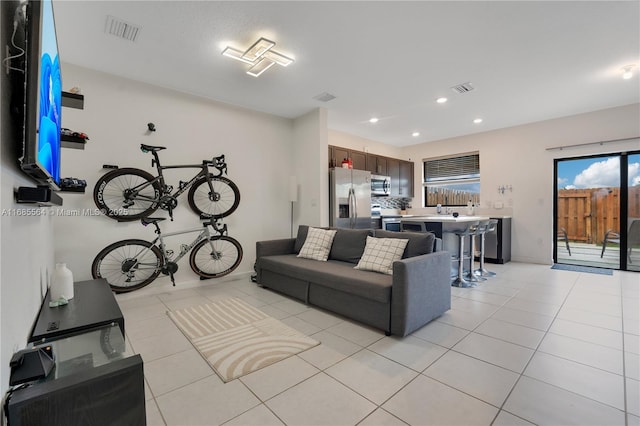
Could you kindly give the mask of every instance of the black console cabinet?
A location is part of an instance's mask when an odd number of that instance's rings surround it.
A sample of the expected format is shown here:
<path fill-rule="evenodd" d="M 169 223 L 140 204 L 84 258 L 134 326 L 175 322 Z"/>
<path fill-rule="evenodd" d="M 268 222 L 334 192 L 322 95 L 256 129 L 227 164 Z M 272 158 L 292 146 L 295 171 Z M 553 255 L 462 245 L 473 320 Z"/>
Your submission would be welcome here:
<path fill-rule="evenodd" d="M 97 279 L 74 283 L 74 298 L 66 305 L 53 308 L 49 308 L 50 296 L 48 291 L 43 302 L 35 324 L 28 341 L 29 343 L 50 341 L 61 337 L 84 332 L 97 327 L 114 323 L 119 325 L 122 335 L 125 335 L 123 315 L 107 282 L 103 279 Z"/>
<path fill-rule="evenodd" d="M 47 377 L 10 391 L 6 399 L 5 412 L 9 426 L 63 425 L 67 426 L 146 425 L 143 364 L 141 356 L 127 354 L 124 338 L 124 317 L 107 282 L 101 279 L 74 283 L 74 297 L 67 305 L 49 308 L 50 297 L 48 292 L 43 302 L 29 339 L 34 348 L 47 346 L 52 348 L 55 365 Z"/>
<path fill-rule="evenodd" d="M 52 346 L 55 362 L 55 366 L 48 376 L 25 387 L 11 391 L 6 400 L 5 412 L 9 426 L 47 426 L 54 425 L 75 426 L 146 425 L 143 366 L 142 358 L 138 355 L 129 356 L 126 352 L 124 339 L 117 325 L 108 325 L 84 333 L 62 338 L 40 346 Z"/>

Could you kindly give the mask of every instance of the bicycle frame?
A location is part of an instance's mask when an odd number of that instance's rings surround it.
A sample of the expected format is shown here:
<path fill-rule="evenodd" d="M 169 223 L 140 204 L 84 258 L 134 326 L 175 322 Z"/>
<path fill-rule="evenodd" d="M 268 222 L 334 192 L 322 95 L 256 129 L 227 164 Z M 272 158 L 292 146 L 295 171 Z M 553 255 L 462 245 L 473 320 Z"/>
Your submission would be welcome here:
<path fill-rule="evenodd" d="M 174 198 L 176 198 L 189 189 L 196 181 L 202 177 L 206 179 L 210 192 L 214 191 L 211 181 L 209 172 L 210 165 L 219 171 L 217 176 L 221 176 L 226 170 L 226 164 L 224 164 L 224 156 L 214 158 L 217 162 L 211 161 L 203 160 L 202 164 L 178 165 L 161 166 L 158 153 L 155 151 L 150 151 L 154 158 L 152 160 L 152 167 L 156 167 L 157 175 L 153 181 L 143 183 L 130 189 L 137 198 L 152 202 L 159 201 L 159 199 L 146 196 L 139 194 L 139 191 L 151 185 L 156 182 L 159 182 L 163 191 L 163 195 L 169 195 Z M 172 169 L 180 169 L 182 168 L 190 168 L 201 169 L 196 175 L 187 182 L 180 181 L 177 189 L 171 193 L 174 188 L 167 185 L 162 171 Z M 222 166 L 216 165 L 220 162 L 219 158 L 222 158 Z"/>
<path fill-rule="evenodd" d="M 203 228 L 195 228 L 187 230 L 173 232 L 164 234 L 160 233 L 158 235 L 151 243 L 155 245 L 159 242 L 158 246 L 162 252 L 165 263 L 169 258 L 168 251 L 164 242 L 164 238 L 179 235 L 198 232 L 200 231 L 199 235 L 190 244 L 182 245 L 180 252 L 177 256 L 171 259 L 172 262 L 177 262 L 189 252 L 190 252 L 193 247 L 203 240 L 208 240 L 211 236 L 218 235 L 209 229 L 210 224 Z"/>
<path fill-rule="evenodd" d="M 158 236 L 151 242 L 151 246 L 144 249 L 135 254 L 133 257 L 136 258 L 147 253 L 155 246 L 159 247 L 162 254 L 164 264 L 166 265 L 169 261 L 176 263 L 183 257 L 190 252 L 192 248 L 203 240 L 209 240 L 212 236 L 223 235 L 223 231 L 216 232 L 215 228 L 210 224 L 204 224 L 204 229 L 201 227 L 167 233 L 163 235 L 157 223 L 154 223 Z M 170 258 L 164 242 L 164 238 L 179 235 L 191 233 L 195 233 L 196 232 L 200 232 L 194 241 L 182 248 L 179 254 L 174 258 Z M 131 273 L 138 270 L 151 269 L 156 269 L 157 265 L 146 264 L 138 262 L 131 267 L 127 273 Z M 212 250 L 214 250 L 213 243 L 210 243 Z"/>

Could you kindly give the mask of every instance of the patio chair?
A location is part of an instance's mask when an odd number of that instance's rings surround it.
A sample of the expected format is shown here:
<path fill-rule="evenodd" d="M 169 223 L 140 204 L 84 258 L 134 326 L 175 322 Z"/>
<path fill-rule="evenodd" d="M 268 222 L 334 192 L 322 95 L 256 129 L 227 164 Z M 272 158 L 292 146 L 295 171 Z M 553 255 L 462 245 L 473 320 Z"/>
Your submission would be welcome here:
<path fill-rule="evenodd" d="M 632 250 L 634 245 L 640 245 L 640 219 L 632 219 L 628 229 L 627 237 L 628 251 L 627 249 L 628 262 L 632 264 L 631 258 Z M 604 252 L 606 248 L 607 243 L 620 243 L 620 234 L 612 230 L 608 230 L 605 234 L 603 242 L 603 246 L 601 254 L 602 259 Z"/>
<path fill-rule="evenodd" d="M 563 241 L 565 242 L 566 248 L 568 252 L 569 256 L 571 256 L 571 252 L 569 244 L 568 236 L 565 228 L 561 227 L 557 234 L 557 240 L 558 242 Z"/>
<path fill-rule="evenodd" d="M 607 243 L 615 243 L 620 244 L 620 235 L 619 233 L 612 230 L 607 230 L 605 233 L 601 254 L 601 258 L 603 258 Z"/>
<path fill-rule="evenodd" d="M 628 262 L 632 264 L 631 257 L 632 249 L 634 245 L 640 245 L 640 219 L 632 219 L 627 236 L 628 238 Z"/>

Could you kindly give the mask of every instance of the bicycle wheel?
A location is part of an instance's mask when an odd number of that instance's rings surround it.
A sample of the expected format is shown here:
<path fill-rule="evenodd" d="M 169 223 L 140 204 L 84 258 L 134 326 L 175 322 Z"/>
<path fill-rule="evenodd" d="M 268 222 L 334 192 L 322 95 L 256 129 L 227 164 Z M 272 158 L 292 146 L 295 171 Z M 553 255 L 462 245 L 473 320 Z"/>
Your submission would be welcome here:
<path fill-rule="evenodd" d="M 131 168 L 125 168 L 111 171 L 99 179 L 94 188 L 94 201 L 98 208 L 108 217 L 122 221 L 132 221 L 151 215 L 158 207 L 157 201 L 160 197 L 161 191 L 161 186 L 154 176 L 143 170 Z"/>
<path fill-rule="evenodd" d="M 190 255 L 190 266 L 195 273 L 205 278 L 214 278 L 223 276 L 228 274 L 238 267 L 243 257 L 243 251 L 239 242 L 233 238 L 226 236 L 211 237 L 209 240 L 203 240 L 194 247 Z"/>
<path fill-rule="evenodd" d="M 92 272 L 93 278 L 104 278 L 116 293 L 126 292 L 136 290 L 150 284 L 159 274 L 163 266 L 163 257 L 159 248 L 148 241 L 135 239 L 119 241 L 108 246 L 97 255 L 92 264 Z"/>
<path fill-rule="evenodd" d="M 236 210 L 240 201 L 240 192 L 235 183 L 226 177 L 210 175 L 213 191 L 211 193 L 207 180 L 203 177 L 194 183 L 188 194 L 188 201 L 192 210 L 198 214 L 216 218 L 222 218 L 228 216 Z"/>

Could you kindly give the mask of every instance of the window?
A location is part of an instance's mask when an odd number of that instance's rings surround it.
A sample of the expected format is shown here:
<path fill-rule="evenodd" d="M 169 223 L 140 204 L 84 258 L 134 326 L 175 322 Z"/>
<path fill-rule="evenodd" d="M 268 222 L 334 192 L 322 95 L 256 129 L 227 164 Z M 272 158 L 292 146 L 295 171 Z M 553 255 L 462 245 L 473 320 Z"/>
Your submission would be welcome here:
<path fill-rule="evenodd" d="M 480 203 L 480 170 L 479 153 L 468 153 L 452 156 L 433 158 L 423 160 L 424 174 L 424 183 L 423 181 L 425 207 L 434 206 L 438 204 L 446 206 L 464 206 L 470 201 L 476 205 Z"/>

